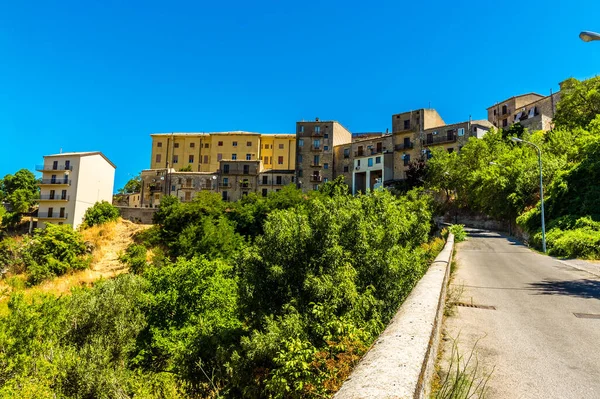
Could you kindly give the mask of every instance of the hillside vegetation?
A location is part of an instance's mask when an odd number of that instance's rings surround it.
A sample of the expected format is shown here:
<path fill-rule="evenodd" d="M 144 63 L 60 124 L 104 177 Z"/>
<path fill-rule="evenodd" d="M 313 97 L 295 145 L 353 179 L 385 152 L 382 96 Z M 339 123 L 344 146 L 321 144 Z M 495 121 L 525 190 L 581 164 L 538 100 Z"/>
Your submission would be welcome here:
<path fill-rule="evenodd" d="M 546 132 L 528 132 L 517 124 L 504 131 L 492 131 L 480 139 L 471 138 L 459 153 L 436 152 L 425 168 L 425 187 L 447 193 L 446 211 L 450 211 L 454 208 L 464 208 L 486 214 L 497 219 L 515 222 L 531 236 L 530 244 L 541 250 L 541 215 L 538 160 L 536 150 L 527 144 L 511 142 L 511 137 L 518 137 L 533 143 L 541 148 L 542 153 L 548 254 L 558 256 L 600 259 L 600 78 L 596 77 L 583 82 L 571 78 L 563 84 L 553 130 Z"/>
<path fill-rule="evenodd" d="M 165 199 L 156 217 L 157 225 L 136 235 L 136 242 L 120 255 L 135 273 L 126 273 L 60 297 L 37 295 L 32 302 L 19 294 L 11 295 L 8 314 L 0 319 L 0 397 L 62 398 L 105 397 L 175 398 L 179 397 L 314 398 L 329 397 L 337 390 L 354 365 L 395 312 L 444 243 L 440 239 L 429 242 L 431 207 L 429 198 L 417 190 L 399 198 L 383 190 L 354 197 L 347 194 L 347 188 L 340 180 L 325 184 L 321 191 L 306 195 L 291 186 L 264 199 L 251 195 L 236 203 L 223 203 L 218 195 L 202 192 L 192 203 L 180 204 L 176 198 Z"/>

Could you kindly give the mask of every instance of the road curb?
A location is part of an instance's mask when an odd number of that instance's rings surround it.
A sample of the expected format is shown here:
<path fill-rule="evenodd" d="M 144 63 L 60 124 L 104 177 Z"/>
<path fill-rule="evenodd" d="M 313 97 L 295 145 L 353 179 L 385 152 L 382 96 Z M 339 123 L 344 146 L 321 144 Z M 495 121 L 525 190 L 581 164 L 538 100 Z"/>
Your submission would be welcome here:
<path fill-rule="evenodd" d="M 455 237 L 450 233 L 446 244 L 423 277 L 417 284 L 386 328 L 363 358 L 335 396 L 334 399 L 364 399 L 427 398 L 430 392 L 430 386 L 439 345 L 446 294 Z"/>

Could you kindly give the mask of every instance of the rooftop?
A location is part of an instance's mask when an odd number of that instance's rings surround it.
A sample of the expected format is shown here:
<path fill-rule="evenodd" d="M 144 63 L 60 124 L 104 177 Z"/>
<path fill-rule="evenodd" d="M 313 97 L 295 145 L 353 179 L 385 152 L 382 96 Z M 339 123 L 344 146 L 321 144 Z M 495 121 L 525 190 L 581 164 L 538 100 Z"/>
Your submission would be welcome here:
<path fill-rule="evenodd" d="M 56 154 L 46 155 L 45 154 L 44 158 L 59 157 L 71 156 L 78 157 L 88 156 L 95 155 L 99 155 L 103 157 L 107 162 L 108 163 L 116 169 L 116 165 L 109 160 L 102 152 L 98 151 L 93 151 L 89 152 L 68 152 Z"/>
<path fill-rule="evenodd" d="M 488 110 L 498 106 L 500 104 L 506 102 L 515 98 L 518 98 L 530 95 L 538 96 L 539 97 L 538 100 L 546 97 L 537 93 L 532 92 L 523 94 L 520 95 L 516 95 L 503 100 L 485 109 Z M 538 101 L 537 100 L 533 100 L 536 101 Z"/>

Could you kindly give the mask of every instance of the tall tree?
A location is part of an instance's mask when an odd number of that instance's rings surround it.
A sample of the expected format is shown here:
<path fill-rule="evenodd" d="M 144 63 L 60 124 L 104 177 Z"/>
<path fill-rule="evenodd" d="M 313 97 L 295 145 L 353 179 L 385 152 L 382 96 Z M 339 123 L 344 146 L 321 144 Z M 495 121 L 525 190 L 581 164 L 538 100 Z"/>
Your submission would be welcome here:
<path fill-rule="evenodd" d="M 29 211 L 33 206 L 37 198 L 39 198 L 39 192 L 36 179 L 33 173 L 26 169 L 21 169 L 13 175 L 9 174 L 4 177 L 0 182 L 0 199 L 4 202 L 8 203 L 10 210 L 3 219 L 3 224 L 16 224 L 20 219 L 20 215 Z"/>
<path fill-rule="evenodd" d="M 138 193 L 141 191 L 141 187 L 142 183 L 141 177 L 138 173 L 138 175 L 130 179 L 124 186 L 124 187 L 118 190 L 119 194 L 125 194 Z"/>
<path fill-rule="evenodd" d="M 566 80 L 562 83 L 560 92 L 561 98 L 557 106 L 557 111 L 554 120 L 555 126 L 568 129 L 580 128 L 587 128 L 591 121 L 595 119 L 596 115 L 600 114 L 600 77 L 595 77 L 582 81 L 572 78 Z"/>

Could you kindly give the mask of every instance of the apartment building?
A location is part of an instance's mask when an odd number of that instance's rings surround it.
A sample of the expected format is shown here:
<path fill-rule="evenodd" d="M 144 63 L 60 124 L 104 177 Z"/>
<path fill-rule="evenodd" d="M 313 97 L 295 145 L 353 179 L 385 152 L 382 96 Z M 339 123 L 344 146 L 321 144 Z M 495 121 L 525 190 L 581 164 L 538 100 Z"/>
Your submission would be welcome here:
<path fill-rule="evenodd" d="M 296 174 L 297 186 L 305 192 L 318 189 L 319 185 L 335 178 L 335 166 L 334 147 L 339 145 L 351 143 L 353 134 L 337 121 L 320 121 L 317 117 L 314 121 L 302 121 L 296 123 Z"/>
<path fill-rule="evenodd" d="M 43 228 L 48 223 L 69 224 L 76 228 L 82 223 L 85 211 L 99 201 L 112 201 L 116 166 L 101 152 L 71 152 L 44 156 L 44 164 L 36 166 L 36 170 L 42 173 L 42 177 L 39 183 L 40 191 L 40 196 L 38 214 L 38 227 Z"/>
<path fill-rule="evenodd" d="M 539 130 L 552 130 L 552 120 L 556 112 L 556 106 L 560 99 L 560 92 L 545 96 L 535 93 L 530 93 L 511 97 L 492 106 L 487 108 L 488 116 L 488 121 L 498 128 L 507 128 L 516 123 L 520 123 L 524 127 L 532 131 Z"/>

